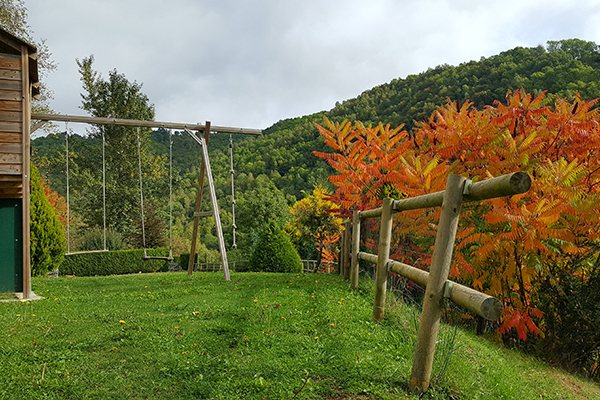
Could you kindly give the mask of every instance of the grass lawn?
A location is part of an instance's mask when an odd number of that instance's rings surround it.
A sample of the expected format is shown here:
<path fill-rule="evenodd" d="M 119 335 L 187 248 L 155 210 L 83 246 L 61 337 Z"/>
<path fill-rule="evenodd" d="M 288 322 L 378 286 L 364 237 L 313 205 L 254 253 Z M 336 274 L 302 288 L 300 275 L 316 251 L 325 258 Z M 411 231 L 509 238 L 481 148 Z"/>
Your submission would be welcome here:
<path fill-rule="evenodd" d="M 417 310 L 390 299 L 383 323 L 371 322 L 373 290 L 370 282 L 362 282 L 360 291 L 351 291 L 339 275 L 234 273 L 229 283 L 219 273 L 196 273 L 190 278 L 184 273 L 161 273 L 157 274 L 104 277 L 33 279 L 33 291 L 47 299 L 33 302 L 0 303 L 0 399 L 387 399 L 413 398 L 406 394 L 416 335 Z M 450 399 L 600 399 L 600 389 L 597 385 L 561 372 L 531 358 L 459 329 L 448 369 L 424 398 Z M 441 350 L 434 366 L 434 380 L 444 366 L 445 359 Z M 452 329 L 442 326 L 439 346 L 443 347 Z"/>

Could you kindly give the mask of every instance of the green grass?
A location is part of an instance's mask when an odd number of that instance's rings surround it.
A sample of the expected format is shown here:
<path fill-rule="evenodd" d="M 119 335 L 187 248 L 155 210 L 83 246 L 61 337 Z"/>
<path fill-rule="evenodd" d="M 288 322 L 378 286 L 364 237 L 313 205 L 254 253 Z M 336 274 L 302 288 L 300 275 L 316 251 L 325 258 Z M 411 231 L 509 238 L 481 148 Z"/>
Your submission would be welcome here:
<path fill-rule="evenodd" d="M 370 282 L 361 282 L 361 290 L 353 291 L 338 275 L 234 273 L 229 283 L 219 273 L 197 273 L 190 278 L 184 273 L 161 273 L 157 274 L 104 277 L 33 279 L 34 291 L 47 299 L 33 302 L 0 303 L 0 399 L 282 399 L 332 399 L 387 399 L 410 398 L 406 393 L 411 368 L 418 313 L 415 309 L 392 299 L 388 305 L 384 321 L 378 324 L 371 321 L 373 294 Z M 550 368 L 530 357 L 511 351 L 459 329 L 450 364 L 446 373 L 426 398 L 447 399 L 600 399 L 598 386 Z M 434 367 L 434 378 L 444 362 L 440 356 Z M 449 337 L 450 328 L 442 327 L 440 340 Z"/>

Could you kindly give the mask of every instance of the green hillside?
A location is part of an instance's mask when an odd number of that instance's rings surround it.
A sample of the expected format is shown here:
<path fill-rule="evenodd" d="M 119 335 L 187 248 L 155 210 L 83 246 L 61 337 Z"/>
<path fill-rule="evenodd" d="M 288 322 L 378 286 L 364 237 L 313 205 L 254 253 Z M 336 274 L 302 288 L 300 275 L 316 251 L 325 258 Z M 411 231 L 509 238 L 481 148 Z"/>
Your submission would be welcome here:
<path fill-rule="evenodd" d="M 505 99 L 507 91 L 522 88 L 529 92 L 549 91 L 549 99 L 556 95 L 569 97 L 577 90 L 585 99 L 600 98 L 600 54 L 595 43 L 572 39 L 530 48 L 518 47 L 488 58 L 464 63 L 457 66 L 441 65 L 418 74 L 396 79 L 366 91 L 355 98 L 338 103 L 333 109 L 306 116 L 282 120 L 265 129 L 262 137 L 252 138 L 238 136 L 234 138 L 234 161 L 238 225 L 241 251 L 247 251 L 256 235 L 256 220 L 267 219 L 285 220 L 287 213 L 285 205 L 290 206 L 316 185 L 328 186 L 327 178 L 332 172 L 327 164 L 313 155 L 313 151 L 328 151 L 313 124 L 322 122 L 324 115 L 336 122 L 345 119 L 362 121 L 366 123 L 389 123 L 394 126 L 404 123 L 409 130 L 415 121 L 427 116 L 447 99 L 463 102 L 469 98 L 479 108 Z M 176 250 L 185 250 L 191 237 L 191 224 L 201 160 L 197 146 L 185 133 L 177 132 L 174 138 L 173 164 L 176 172 L 175 184 L 174 233 L 179 244 Z M 227 243 L 231 242 L 231 197 L 229 149 L 229 135 L 215 134 L 210 139 L 211 163 L 220 204 Z M 33 158 L 42 175 L 50 179 L 53 188 L 61 195 L 65 195 L 64 137 L 59 134 L 33 140 L 34 154 Z M 168 155 L 168 131 L 158 130 L 152 134 L 154 152 L 158 155 Z M 217 244 L 212 224 L 209 219 L 201 229 L 201 240 L 209 248 L 216 248 Z M 280 204 L 284 207 L 265 211 L 268 215 L 254 216 L 257 199 L 264 199 L 272 204 Z M 72 194 L 72 211 L 86 223 L 85 201 L 78 201 L 77 194 Z M 162 218 L 167 221 L 168 193 L 164 184 L 163 194 L 157 194 L 157 203 L 161 206 Z M 98 144 L 92 139 L 80 138 L 76 147 L 84 154 L 87 146 L 98 149 Z"/>

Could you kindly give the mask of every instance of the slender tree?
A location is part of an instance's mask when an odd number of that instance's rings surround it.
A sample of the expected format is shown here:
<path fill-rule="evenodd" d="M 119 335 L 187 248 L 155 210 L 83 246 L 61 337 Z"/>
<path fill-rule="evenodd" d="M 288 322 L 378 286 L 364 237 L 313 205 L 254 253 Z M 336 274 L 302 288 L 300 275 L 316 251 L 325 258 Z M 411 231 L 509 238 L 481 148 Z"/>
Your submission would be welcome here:
<path fill-rule="evenodd" d="M 165 158 L 156 156 L 151 151 L 150 138 L 150 129 L 110 125 L 97 125 L 88 130 L 88 136 L 94 140 L 94 151 L 78 148 L 79 153 L 73 157 L 79 164 L 79 172 L 75 183 L 79 188 L 81 195 L 76 203 L 80 212 L 85 215 L 85 221 L 91 226 L 102 226 L 102 150 L 102 136 L 105 140 L 107 225 L 111 228 L 131 238 L 136 231 L 141 231 L 139 224 L 140 218 L 140 160 L 138 156 L 138 135 L 140 142 L 141 171 L 144 195 L 145 210 L 156 209 L 161 200 L 163 204 L 167 191 Z M 114 70 L 110 71 L 108 79 L 104 79 L 93 67 L 94 55 L 77 61 L 84 90 L 81 107 L 95 117 L 103 117 L 146 120 L 154 120 L 154 108 L 145 94 L 141 92 L 142 85 L 136 82 L 131 82 L 123 75 Z M 166 218 L 155 213 L 148 213 L 145 221 L 154 226 L 152 218 Z"/>
<path fill-rule="evenodd" d="M 45 188 L 41 181 L 37 168 L 31 165 L 31 189 L 30 200 L 31 214 L 30 227 L 31 233 L 30 244 L 32 275 L 44 275 L 50 270 L 58 268 L 62 261 L 66 250 L 66 244 L 64 235 L 60 221 L 45 193 Z"/>

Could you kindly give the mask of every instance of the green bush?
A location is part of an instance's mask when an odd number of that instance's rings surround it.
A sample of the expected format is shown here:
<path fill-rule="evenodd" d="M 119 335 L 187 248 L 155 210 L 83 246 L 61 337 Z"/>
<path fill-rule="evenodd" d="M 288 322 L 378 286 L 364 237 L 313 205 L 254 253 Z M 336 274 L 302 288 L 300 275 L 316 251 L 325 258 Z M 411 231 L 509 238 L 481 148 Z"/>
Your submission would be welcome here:
<path fill-rule="evenodd" d="M 544 325 L 545 336 L 543 340 L 545 344 L 544 355 L 556 362 L 571 370 L 582 372 L 589 378 L 594 379 L 600 378 L 600 255 L 594 255 L 593 260 L 586 260 L 558 269 L 555 274 L 541 283 L 538 293 L 539 299 L 539 307 L 544 313 Z M 587 279 L 582 278 L 575 273 L 582 270 L 587 270 L 588 274 Z"/>
<path fill-rule="evenodd" d="M 249 269 L 253 271 L 278 272 L 302 272 L 302 263 L 297 251 L 292 244 L 290 240 L 274 222 L 270 222 L 260 233 L 259 239 L 253 250 L 250 260 Z"/>
<path fill-rule="evenodd" d="M 119 250 L 114 251 L 95 253 L 74 254 L 66 256 L 59 270 L 62 275 L 90 276 L 101 275 L 116 275 L 142 272 L 147 273 L 147 272 L 168 271 L 168 261 L 160 260 L 153 260 L 143 261 L 143 250 Z M 163 248 L 161 249 L 147 249 L 147 255 L 164 257 L 168 256 L 168 249 Z"/>
<path fill-rule="evenodd" d="M 50 202 L 44 193 L 44 189 L 37 168 L 31 165 L 30 218 L 30 247 L 32 275 L 44 276 L 48 271 L 56 269 L 60 265 L 66 250 L 66 244 L 64 234 L 59 220 Z"/>

